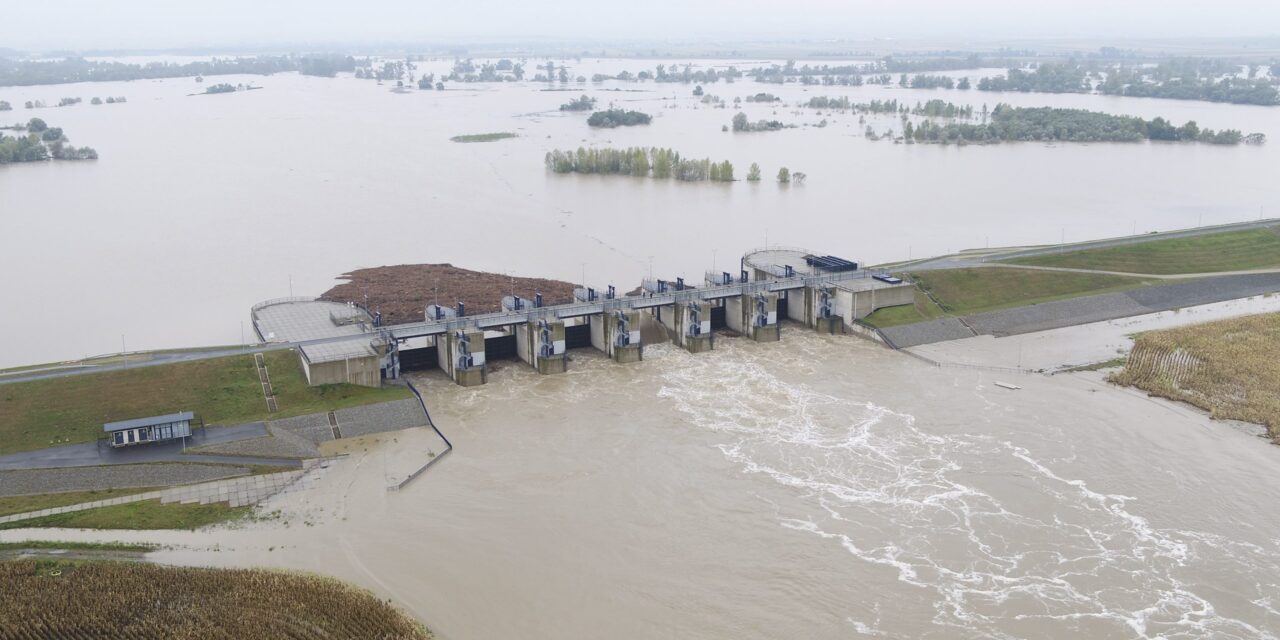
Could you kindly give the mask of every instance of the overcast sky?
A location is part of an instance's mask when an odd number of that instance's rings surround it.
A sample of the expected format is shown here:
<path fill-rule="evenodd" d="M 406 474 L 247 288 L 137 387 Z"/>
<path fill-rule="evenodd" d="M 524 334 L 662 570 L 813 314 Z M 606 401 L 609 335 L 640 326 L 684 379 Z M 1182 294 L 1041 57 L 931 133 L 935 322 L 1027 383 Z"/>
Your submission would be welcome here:
<path fill-rule="evenodd" d="M 1035 38 L 1208 37 L 1273 36 L 1280 34 L 1280 0 L 913 0 L 647 0 L 639 3 L 602 0 L 375 0 L 366 2 L 329 0 L 4 0 L 0 20 L 0 47 L 40 50 L 59 48 L 150 48 L 294 45 L 306 43 L 362 44 L 397 42 L 540 39 L 644 40 L 673 38 L 690 39 L 896 38 L 901 39 L 946 37 L 955 40 Z"/>

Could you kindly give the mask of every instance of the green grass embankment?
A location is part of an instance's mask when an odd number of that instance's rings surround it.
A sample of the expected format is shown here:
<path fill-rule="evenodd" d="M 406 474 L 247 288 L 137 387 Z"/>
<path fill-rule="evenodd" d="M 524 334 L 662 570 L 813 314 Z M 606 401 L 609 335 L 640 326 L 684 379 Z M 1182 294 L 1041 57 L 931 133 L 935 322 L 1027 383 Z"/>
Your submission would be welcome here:
<path fill-rule="evenodd" d="M 253 508 L 246 506 L 232 507 L 225 503 L 197 504 L 161 504 L 159 500 L 146 500 L 135 502 L 53 515 L 32 519 L 0 524 L 0 529 L 29 528 L 54 528 L 125 529 L 133 530 L 154 529 L 190 529 L 240 519 L 250 514 Z"/>
<path fill-rule="evenodd" d="M 180 411 L 193 411 L 207 424 L 229 425 L 319 412 L 409 397 L 411 392 L 401 386 L 370 388 L 344 384 L 308 387 L 296 354 L 292 351 L 271 351 L 264 355 L 280 411 L 268 414 L 252 355 L 233 356 L 0 385 L 0 454 L 96 440 L 105 422 L 164 414 Z"/>
<path fill-rule="evenodd" d="M 918 287 L 915 304 L 881 309 L 867 317 L 866 321 L 874 326 L 887 327 L 928 320 L 946 315 L 962 316 L 1083 296 L 1121 291 L 1170 281 L 1160 279 L 1100 274 L 989 267 L 921 271 L 906 274 Z"/>
<path fill-rule="evenodd" d="M 1164 275 L 1207 273 L 1250 270 L 1280 267 L 1280 227 L 1206 234 L 1188 237 L 1154 240 L 1112 247 L 1074 251 L 1007 260 L 1011 264 L 1034 266 L 1083 269 L 1141 274 Z"/>

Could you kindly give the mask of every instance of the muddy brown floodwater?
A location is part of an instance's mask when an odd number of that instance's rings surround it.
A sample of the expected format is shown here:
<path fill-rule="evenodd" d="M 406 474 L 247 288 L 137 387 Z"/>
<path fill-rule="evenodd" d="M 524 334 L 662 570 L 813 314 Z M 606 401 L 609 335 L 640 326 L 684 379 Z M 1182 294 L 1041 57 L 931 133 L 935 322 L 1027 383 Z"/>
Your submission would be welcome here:
<path fill-rule="evenodd" d="M 42 536 L 152 540 L 181 545 L 153 556 L 163 562 L 307 568 L 358 582 L 404 606 L 447 639 L 531 638 L 1275 638 L 1280 622 L 1280 485 L 1259 480 L 1280 475 L 1278 449 L 1258 438 L 1210 421 L 1197 411 L 1105 385 L 1098 374 L 1017 375 L 1018 391 L 993 385 L 1013 374 L 935 367 L 848 336 L 824 336 L 789 327 L 781 344 L 719 340 L 714 352 L 692 355 L 670 345 L 648 347 L 644 362 L 622 367 L 590 352 L 575 352 L 569 374 L 543 377 L 516 363 L 499 368 L 486 386 L 462 390 L 435 373 L 418 377 L 436 419 L 458 448 L 401 492 L 386 490 L 405 465 L 405 452 L 438 446 L 421 430 L 355 448 L 310 490 L 286 495 L 268 507 L 285 515 L 239 529 L 204 532 L 42 532 Z"/>
<path fill-rule="evenodd" d="M 319 294 L 333 286 L 335 275 L 370 266 L 445 262 L 487 272 L 522 274 L 628 290 L 648 275 L 699 282 L 707 269 L 734 271 L 740 255 L 762 243 L 796 245 L 873 264 L 978 247 L 1055 243 L 1247 220 L 1280 213 L 1280 108 L 1094 95 L 1062 95 L 902 89 L 895 86 L 829 87 L 763 84 L 745 79 L 703 87 L 730 108 L 712 108 L 693 95 L 693 85 L 644 83 L 448 83 L 446 90 L 397 93 L 368 80 L 278 74 L 219 78 L 264 87 L 261 91 L 186 97 L 201 88 L 191 78 L 0 88 L 0 98 L 13 104 L 81 95 L 85 104 L 0 117 L 3 124 L 37 115 L 64 129 L 74 145 L 92 145 L 102 157 L 94 162 L 21 163 L 0 168 L 0 269 L 9 274 L 4 297 L 16 311 L 0 315 L 0 368 L 119 351 L 141 349 L 237 344 L 253 334 L 245 322 L 250 306 L 267 298 Z M 871 142 L 863 131 L 903 127 L 897 115 L 862 116 L 794 106 L 819 96 L 915 103 L 937 98 L 959 104 L 1078 108 L 1268 134 L 1266 145 L 1024 143 L 965 147 Z M 667 146 L 687 157 L 732 161 L 739 181 L 731 184 L 550 173 L 542 163 L 547 151 L 583 147 Z M 586 92 L 599 104 L 653 114 L 648 126 L 596 129 L 586 126 L 587 113 L 561 112 L 558 106 Z M 680 60 L 563 59 L 573 77 L 648 70 Z M 776 119 L 798 128 L 739 134 L 721 131 L 739 109 L 753 120 Z M 488 143 L 454 144 L 453 135 L 511 131 L 519 137 Z M 688 60 L 697 68 L 756 67 L 770 60 Z M 805 185 L 779 186 L 772 178 L 782 166 L 808 174 Z M 421 62 L 417 73 L 442 73 L 453 59 Z M 755 184 L 742 180 L 751 162 L 759 163 L 766 179 Z M 127 96 L 125 104 L 88 105 L 93 96 Z M 777 94 L 781 103 L 745 102 L 759 91 Z M 947 73 L 975 79 L 1004 72 L 987 69 Z M 41 339 L 30 340 L 33 318 L 39 321 Z"/>

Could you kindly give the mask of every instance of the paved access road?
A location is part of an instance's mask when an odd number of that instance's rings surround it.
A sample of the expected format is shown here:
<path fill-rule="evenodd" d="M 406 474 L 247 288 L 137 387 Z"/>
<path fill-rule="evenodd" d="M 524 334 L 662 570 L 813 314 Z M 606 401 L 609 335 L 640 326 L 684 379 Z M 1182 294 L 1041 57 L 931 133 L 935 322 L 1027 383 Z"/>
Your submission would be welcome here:
<path fill-rule="evenodd" d="M 297 466 L 297 460 L 248 456 L 190 455 L 184 453 L 184 442 L 176 441 L 138 445 L 116 449 L 106 444 L 82 443 L 16 453 L 0 456 L 0 471 L 13 470 L 61 468 L 164 462 L 199 462 L 246 465 Z M 263 423 L 257 422 L 231 427 L 212 427 L 198 430 L 185 444 L 186 448 L 266 436 L 268 432 Z"/>

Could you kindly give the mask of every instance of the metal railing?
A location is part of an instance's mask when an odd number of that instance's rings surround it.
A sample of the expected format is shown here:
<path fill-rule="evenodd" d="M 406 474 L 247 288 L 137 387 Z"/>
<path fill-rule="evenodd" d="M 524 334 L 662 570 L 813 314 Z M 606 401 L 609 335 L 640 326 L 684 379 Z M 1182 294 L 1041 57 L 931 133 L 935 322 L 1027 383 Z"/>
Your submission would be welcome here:
<path fill-rule="evenodd" d="M 500 311 L 461 317 L 388 325 L 380 328 L 396 339 L 442 335 L 461 330 L 481 330 L 533 322 L 558 320 L 619 310 L 642 309 L 706 300 L 716 300 L 732 296 L 784 291 L 806 287 L 816 287 L 848 281 L 871 278 L 872 273 L 866 269 L 817 275 L 798 275 L 793 277 L 690 288 L 680 291 L 669 290 L 664 293 L 647 293 L 637 296 L 601 299 L 591 302 L 577 302 L 511 311 Z M 361 338 L 368 334 L 359 334 L 348 337 L 337 337 L 323 341 L 330 342 Z"/>
<path fill-rule="evenodd" d="M 254 304 L 251 308 L 251 313 L 255 313 L 263 308 L 279 304 L 298 302 L 311 302 L 318 299 L 314 297 L 300 296 L 291 296 L 271 299 Z"/>

